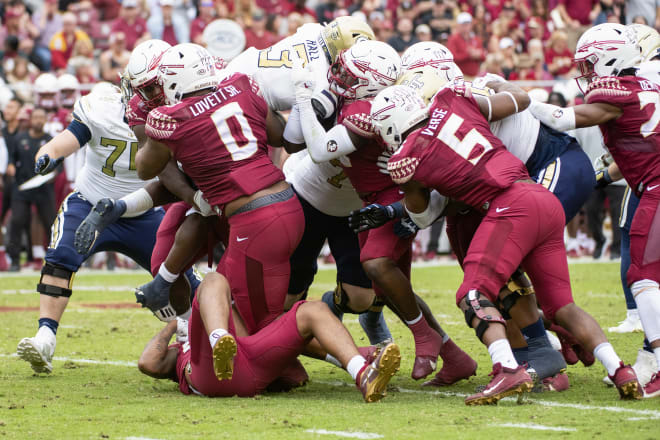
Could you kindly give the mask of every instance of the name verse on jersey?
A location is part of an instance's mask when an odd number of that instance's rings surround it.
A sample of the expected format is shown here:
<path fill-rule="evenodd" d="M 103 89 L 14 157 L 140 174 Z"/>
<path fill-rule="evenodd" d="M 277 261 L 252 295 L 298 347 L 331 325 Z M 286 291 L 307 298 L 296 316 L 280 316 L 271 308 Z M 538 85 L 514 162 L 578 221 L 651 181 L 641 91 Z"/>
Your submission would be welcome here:
<path fill-rule="evenodd" d="M 230 85 L 229 86 L 219 87 L 216 91 L 211 94 L 207 95 L 202 99 L 187 107 L 194 117 L 198 116 L 204 112 L 209 110 L 222 104 L 227 100 L 242 93 L 242 91 L 237 89 L 234 86 Z"/>
<path fill-rule="evenodd" d="M 444 118 L 448 112 L 447 110 L 435 108 L 433 112 L 430 119 L 428 126 L 421 132 L 426 135 L 432 136 L 437 129 L 440 123 Z"/>

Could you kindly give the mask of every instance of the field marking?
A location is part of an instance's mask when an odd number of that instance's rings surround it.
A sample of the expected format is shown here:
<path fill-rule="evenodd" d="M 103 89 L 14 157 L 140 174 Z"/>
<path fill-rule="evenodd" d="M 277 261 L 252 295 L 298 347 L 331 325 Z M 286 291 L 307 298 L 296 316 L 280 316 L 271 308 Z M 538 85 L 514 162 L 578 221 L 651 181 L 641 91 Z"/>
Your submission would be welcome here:
<path fill-rule="evenodd" d="M 125 440 L 162 440 L 160 439 L 152 438 L 148 437 L 134 436 L 124 437 Z"/>
<path fill-rule="evenodd" d="M 315 434 L 326 435 L 332 435 L 342 437 L 364 439 L 375 439 L 382 438 L 385 436 L 375 433 L 358 432 L 344 431 L 331 431 L 323 429 L 308 429 L 304 431 L 306 432 Z"/>
<path fill-rule="evenodd" d="M 511 428 L 517 428 L 537 430 L 552 431 L 574 432 L 578 430 L 574 428 L 548 426 L 529 423 L 504 423 L 502 424 L 491 424 L 490 426 L 498 427 Z"/>
<path fill-rule="evenodd" d="M 74 292 L 79 291 L 99 291 L 122 292 L 132 292 L 136 286 L 121 285 L 119 286 L 91 285 L 89 286 L 83 285 L 81 286 L 75 286 L 73 289 Z M 36 289 L 0 289 L 0 294 L 7 295 L 16 295 L 37 294 Z"/>
<path fill-rule="evenodd" d="M 86 364 L 103 365 L 117 366 L 128 367 L 137 367 L 137 363 L 130 361 L 101 361 L 92 359 L 78 358 L 74 358 L 55 356 L 53 360 Z M 15 352 L 11 354 L 0 354 L 0 357 L 14 358 L 18 358 L 18 356 Z"/>

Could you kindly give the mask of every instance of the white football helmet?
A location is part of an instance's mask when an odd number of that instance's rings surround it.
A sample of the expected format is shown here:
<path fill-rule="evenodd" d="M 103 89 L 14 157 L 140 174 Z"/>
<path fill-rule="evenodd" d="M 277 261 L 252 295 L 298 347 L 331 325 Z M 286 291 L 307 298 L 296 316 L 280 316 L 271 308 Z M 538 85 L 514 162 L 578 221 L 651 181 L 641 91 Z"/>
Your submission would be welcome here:
<path fill-rule="evenodd" d="M 576 78 L 579 87 L 584 92 L 593 77 L 617 76 L 622 71 L 638 64 L 642 59 L 640 47 L 637 43 L 635 33 L 632 28 L 616 23 L 605 23 L 593 27 L 586 31 L 580 38 L 577 44 L 574 60 L 580 70 L 580 76 Z"/>
<path fill-rule="evenodd" d="M 631 24 L 630 26 L 635 32 L 637 42 L 640 46 L 643 60 L 648 61 L 657 56 L 660 55 L 660 34 L 653 28 L 649 26 L 641 24 Z"/>
<path fill-rule="evenodd" d="M 160 64 L 158 78 L 159 83 L 162 87 L 166 103 L 171 105 L 181 101 L 183 95 L 205 89 L 215 88 L 219 84 L 220 78 L 215 59 L 204 47 L 191 43 L 184 43 L 172 47 L 163 54 Z"/>
<path fill-rule="evenodd" d="M 37 107 L 41 107 L 47 110 L 56 110 L 58 106 L 58 84 L 57 77 L 51 73 L 43 73 L 37 77 L 34 84 L 35 104 Z"/>
<path fill-rule="evenodd" d="M 164 103 L 164 95 L 156 83 L 158 76 L 158 68 L 162 55 L 172 46 L 163 40 L 153 39 L 144 42 L 135 47 L 132 52 L 129 61 L 121 78 L 121 87 L 123 96 L 126 104 L 134 92 L 138 93 L 148 108 L 154 108 Z"/>
<path fill-rule="evenodd" d="M 420 68 L 426 66 L 430 66 L 436 69 L 440 75 L 444 76 L 448 82 L 456 78 L 462 78 L 463 74 L 459 67 L 455 64 L 453 55 L 449 49 L 440 43 L 430 41 L 415 43 L 407 49 L 401 57 L 403 72 Z"/>
<path fill-rule="evenodd" d="M 332 64 L 328 72 L 329 89 L 337 95 L 353 100 L 375 96 L 381 90 L 395 83 L 402 71 L 400 58 L 396 51 L 385 42 L 369 41 L 363 41 L 340 53 L 335 63 Z"/>
<path fill-rule="evenodd" d="M 75 76 L 66 73 L 57 78 L 57 85 L 59 93 L 59 97 L 60 105 L 67 108 L 73 108 L 76 101 L 80 96 L 79 90 L 80 86 L 79 82 Z"/>
<path fill-rule="evenodd" d="M 375 128 L 385 143 L 389 152 L 393 153 L 397 151 L 403 141 L 403 135 L 413 127 L 429 117 L 429 111 L 427 105 L 414 89 L 404 85 L 394 85 L 383 90 L 375 97 L 372 103 L 370 117 Z"/>

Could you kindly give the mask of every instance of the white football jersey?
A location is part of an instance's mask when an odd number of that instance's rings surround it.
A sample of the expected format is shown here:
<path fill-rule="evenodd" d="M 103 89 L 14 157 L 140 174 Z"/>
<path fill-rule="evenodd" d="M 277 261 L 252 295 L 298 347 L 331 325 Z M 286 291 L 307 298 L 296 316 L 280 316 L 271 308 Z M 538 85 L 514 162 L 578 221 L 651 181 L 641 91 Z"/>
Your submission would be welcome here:
<path fill-rule="evenodd" d="M 305 65 L 312 62 L 312 69 L 317 75 L 315 94 L 328 89 L 327 73 L 330 66 L 327 55 L 319 43 L 323 26 L 316 23 L 308 23 L 298 28 L 297 32 L 266 49 L 260 50 L 249 48 L 230 62 L 225 70 L 229 74 L 239 72 L 252 76 L 259 86 L 268 105 L 271 109 L 280 111 L 290 110 L 295 102 L 294 86 L 290 76 L 294 57 L 302 60 Z"/>
<path fill-rule="evenodd" d="M 363 204 L 340 165 L 338 159 L 316 164 L 312 161 L 306 149 L 290 156 L 284 164 L 283 170 L 287 181 L 292 184 L 299 195 L 316 209 L 327 215 L 339 217 L 349 216 L 350 212 L 361 208 Z"/>
<path fill-rule="evenodd" d="M 91 137 L 87 144 L 87 148 L 84 165 L 78 174 L 75 183 L 75 188 L 93 205 L 103 198 L 107 197 L 118 199 L 145 186 L 146 182 L 140 179 L 137 174 L 135 158 L 138 148 L 137 138 L 124 120 L 124 107 L 121 101 L 121 92 L 116 88 L 116 92 L 105 89 L 93 92 L 79 99 L 75 104 L 73 118 L 84 124 L 90 131 Z"/>
<path fill-rule="evenodd" d="M 636 76 L 644 78 L 656 84 L 660 85 L 660 60 L 651 60 L 653 61 L 642 62 L 638 67 L 636 74 Z"/>

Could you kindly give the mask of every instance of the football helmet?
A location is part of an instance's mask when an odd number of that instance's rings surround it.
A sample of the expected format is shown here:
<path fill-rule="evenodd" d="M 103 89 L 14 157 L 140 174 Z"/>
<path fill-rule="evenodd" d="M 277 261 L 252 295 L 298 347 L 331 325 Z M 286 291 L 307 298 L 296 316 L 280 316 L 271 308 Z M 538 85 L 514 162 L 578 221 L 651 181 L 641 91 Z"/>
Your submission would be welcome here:
<path fill-rule="evenodd" d="M 431 102 L 436 93 L 448 83 L 446 77 L 433 67 L 428 65 L 405 72 L 396 82 L 397 85 L 404 85 L 414 89 L 427 105 Z"/>
<path fill-rule="evenodd" d="M 660 34 L 653 28 L 649 26 L 641 24 L 633 24 L 629 25 L 635 32 L 636 40 L 640 47 L 643 60 L 648 61 L 657 56 L 660 55 Z"/>
<path fill-rule="evenodd" d="M 365 40 L 375 40 L 375 36 L 373 31 L 367 23 L 357 18 L 350 16 L 343 16 L 335 19 L 324 27 L 319 38 L 319 42 L 326 51 L 330 58 L 330 64 L 335 62 L 340 52 L 348 49 L 355 43 Z"/>
<path fill-rule="evenodd" d="M 179 102 L 185 94 L 216 87 L 220 78 L 217 71 L 215 58 L 202 46 L 191 43 L 184 43 L 172 47 L 163 54 L 158 71 L 158 80 L 165 96 L 165 102 L 170 105 Z"/>
<path fill-rule="evenodd" d="M 375 97 L 372 103 L 370 117 L 375 128 L 386 145 L 388 152 L 393 153 L 399 149 L 403 140 L 403 134 L 416 125 L 429 117 L 429 110 L 423 99 L 419 96 L 416 90 L 404 85 L 394 85 L 383 90 Z"/>
<path fill-rule="evenodd" d="M 331 66 L 328 72 L 329 90 L 336 94 L 350 100 L 361 99 L 374 96 L 382 89 L 394 84 L 401 72 L 401 59 L 395 50 L 387 44 L 379 41 L 363 41 L 340 53 L 335 62 Z"/>
<path fill-rule="evenodd" d="M 593 27 L 586 31 L 580 38 L 577 44 L 574 60 L 580 71 L 580 75 L 576 79 L 581 90 L 584 94 L 593 77 L 617 76 L 622 71 L 638 64 L 642 59 L 640 48 L 637 43 L 635 33 L 632 28 L 616 23 L 605 23 Z"/>
<path fill-rule="evenodd" d="M 76 101 L 80 96 L 79 90 L 80 86 L 79 82 L 75 76 L 66 73 L 57 78 L 57 86 L 59 93 L 59 101 L 61 106 L 72 109 Z"/>
<path fill-rule="evenodd" d="M 463 74 L 459 67 L 455 64 L 453 55 L 449 49 L 440 43 L 430 41 L 415 43 L 407 49 L 401 57 L 403 72 L 420 68 L 426 66 L 430 66 L 436 69 L 440 75 L 444 76 L 448 82 L 456 78 L 462 78 Z"/>
<path fill-rule="evenodd" d="M 37 77 L 34 84 L 35 104 L 38 107 L 42 107 L 49 111 L 58 109 L 58 84 L 57 77 L 51 73 L 43 73 Z"/>
<path fill-rule="evenodd" d="M 161 89 L 156 84 L 158 76 L 158 66 L 162 56 L 172 45 L 164 41 L 156 39 L 152 39 L 144 42 L 136 46 L 132 52 L 127 65 L 121 77 L 121 86 L 123 98 L 127 105 L 134 92 L 138 93 L 147 107 L 151 109 L 163 104 L 164 102 L 164 96 Z"/>

